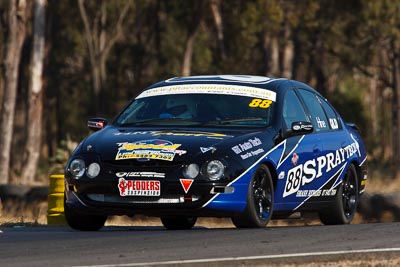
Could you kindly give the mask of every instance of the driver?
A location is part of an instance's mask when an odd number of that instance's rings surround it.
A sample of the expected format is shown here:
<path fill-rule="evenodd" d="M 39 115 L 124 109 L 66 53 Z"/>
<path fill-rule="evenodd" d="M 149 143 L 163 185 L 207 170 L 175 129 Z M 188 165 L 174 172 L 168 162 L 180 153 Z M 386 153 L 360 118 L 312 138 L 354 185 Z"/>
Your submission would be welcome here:
<path fill-rule="evenodd" d="M 191 101 L 193 100 L 188 99 L 183 95 L 177 95 L 173 97 L 175 98 L 169 98 L 166 103 L 165 107 L 167 111 L 161 114 L 160 113 L 160 118 L 181 118 L 185 119 L 189 118 L 193 118 L 195 114 L 195 104 Z"/>

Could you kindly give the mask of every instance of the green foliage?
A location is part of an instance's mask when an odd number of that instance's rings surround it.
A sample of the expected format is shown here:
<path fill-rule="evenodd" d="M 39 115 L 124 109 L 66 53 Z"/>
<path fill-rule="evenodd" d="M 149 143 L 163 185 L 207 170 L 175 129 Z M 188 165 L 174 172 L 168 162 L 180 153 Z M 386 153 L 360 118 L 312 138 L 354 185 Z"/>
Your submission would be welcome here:
<path fill-rule="evenodd" d="M 369 92 L 367 85 L 371 79 L 377 83 L 378 99 L 382 99 L 385 88 L 393 88 L 393 67 L 390 61 L 399 54 L 400 40 L 400 1 L 382 0 L 319 0 L 290 1 L 282 0 L 240 0 L 220 1 L 219 8 L 223 26 L 223 44 L 226 56 L 221 58 L 215 26 L 208 0 L 179 1 L 175 0 L 155 0 L 85 1 L 88 14 L 94 26 L 100 27 L 99 12 L 104 5 L 106 13 L 106 22 L 103 26 L 108 34 L 114 29 L 122 8 L 129 1 L 129 12 L 122 25 L 123 37 L 115 44 L 106 60 L 106 83 L 104 87 L 105 108 L 98 114 L 91 114 L 91 108 L 98 99 L 93 98 L 92 71 L 89 59 L 83 22 L 80 16 L 77 0 L 47 2 L 47 27 L 46 41 L 48 52 L 46 57 L 44 78 L 45 82 L 44 112 L 46 135 L 46 146 L 52 159 L 60 157 L 60 147 L 64 147 L 62 140 L 78 141 L 87 135 L 86 121 L 88 117 L 101 116 L 111 120 L 123 106 L 144 88 L 154 82 L 181 74 L 186 41 L 194 18 L 200 15 L 201 21 L 196 31 L 191 74 L 249 74 L 264 75 L 266 64 L 282 64 L 282 56 L 289 43 L 294 47 L 292 72 L 296 79 L 310 84 L 328 96 L 346 120 L 357 123 L 368 141 L 374 139 L 369 133 L 370 118 L 366 115 L 365 100 Z M 5 24 L 8 2 L 0 2 L 0 57 L 3 63 L 5 42 L 7 35 Z M 266 53 L 273 53 L 265 48 L 265 39 L 277 41 L 279 62 L 266 62 Z M 21 62 L 21 69 L 24 74 L 20 90 L 20 99 L 27 91 L 29 54 Z M 387 136 L 384 122 L 379 121 L 382 136 Z M 31 47 L 32 40 L 29 35 L 25 47 Z M 390 110 L 390 106 L 385 103 L 385 110 Z M 279 71 L 276 76 L 283 75 Z"/>
<path fill-rule="evenodd" d="M 369 126 L 370 122 L 366 111 L 365 102 L 365 86 L 355 81 L 354 79 L 347 77 L 338 84 L 338 89 L 332 94 L 327 98 L 341 115 L 344 121 L 350 123 L 355 123 L 359 128 L 364 141 L 368 144 L 374 144 L 374 138 L 373 134 L 369 130 Z M 371 148 L 373 146 L 367 145 L 367 148 Z"/>

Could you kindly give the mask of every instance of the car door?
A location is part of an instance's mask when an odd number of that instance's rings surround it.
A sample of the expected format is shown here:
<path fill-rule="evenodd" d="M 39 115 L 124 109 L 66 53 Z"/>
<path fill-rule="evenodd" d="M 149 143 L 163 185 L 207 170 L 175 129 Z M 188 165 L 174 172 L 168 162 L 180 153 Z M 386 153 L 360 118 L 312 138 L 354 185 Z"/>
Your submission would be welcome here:
<path fill-rule="evenodd" d="M 314 137 L 321 150 L 320 154 L 316 159 L 316 170 L 317 174 L 314 180 L 310 184 L 305 201 L 311 202 L 324 201 L 328 201 L 336 195 L 337 189 L 337 185 L 341 182 L 346 164 L 346 149 L 350 144 L 349 138 L 342 126 L 337 114 L 327 102 L 327 101 L 315 92 L 308 90 L 299 88 L 298 92 L 304 102 L 309 114 L 311 121 L 315 128 L 315 132 Z"/>
<path fill-rule="evenodd" d="M 297 122 L 311 122 L 309 117 L 306 112 L 303 104 L 298 95 L 294 89 L 289 89 L 286 93 L 283 100 L 281 114 L 282 112 L 283 131 L 288 133 L 283 135 L 286 137 L 282 142 L 283 146 L 282 153 L 277 168 L 278 179 L 275 192 L 275 209 L 283 211 L 292 210 L 299 206 L 305 199 L 303 188 L 307 186 L 317 174 L 315 167 L 316 163 L 310 162 L 310 159 L 318 158 L 322 149 L 321 145 L 316 140 L 316 134 L 314 131 L 310 133 L 298 134 L 290 133 L 292 130 L 292 123 Z"/>

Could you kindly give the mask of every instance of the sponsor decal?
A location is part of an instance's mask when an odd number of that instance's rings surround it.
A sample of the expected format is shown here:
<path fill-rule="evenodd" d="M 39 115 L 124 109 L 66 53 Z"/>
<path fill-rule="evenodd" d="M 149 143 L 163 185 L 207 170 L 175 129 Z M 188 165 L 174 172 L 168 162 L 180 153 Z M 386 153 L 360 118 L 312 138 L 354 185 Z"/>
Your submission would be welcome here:
<path fill-rule="evenodd" d="M 297 131 L 304 130 L 308 131 L 312 130 L 312 125 L 310 124 L 304 124 L 301 123 L 293 125 L 293 130 Z"/>
<path fill-rule="evenodd" d="M 335 196 L 337 191 L 336 189 L 326 189 L 322 190 L 320 189 L 318 190 L 298 190 L 296 193 L 296 197 L 312 197 L 329 196 Z"/>
<path fill-rule="evenodd" d="M 236 154 L 239 154 L 245 151 L 253 148 L 254 147 L 258 146 L 262 144 L 261 140 L 259 138 L 255 137 L 254 139 L 249 139 L 248 141 L 241 144 L 235 145 L 235 146 L 231 148 Z"/>
<path fill-rule="evenodd" d="M 339 166 L 345 163 L 345 161 L 357 153 L 360 154 L 359 148 L 359 144 L 355 142 L 345 147 L 318 157 L 307 161 L 303 164 L 301 164 L 288 170 L 284 193 L 283 192 L 283 197 L 291 195 L 298 192 L 301 186 L 311 183 L 314 179 L 318 179 L 325 173 L 327 173 Z"/>
<path fill-rule="evenodd" d="M 338 125 L 337 119 L 333 118 L 329 118 L 329 122 L 332 129 L 337 129 L 339 128 Z"/>
<path fill-rule="evenodd" d="M 116 175 L 118 178 L 131 177 L 140 177 L 157 178 L 165 178 L 165 173 L 151 172 L 117 172 Z"/>
<path fill-rule="evenodd" d="M 264 153 L 264 149 L 260 148 L 258 149 L 253 151 L 247 152 L 243 154 L 240 155 L 243 160 L 244 160 L 251 157 L 258 155 L 262 153 Z"/>
<path fill-rule="evenodd" d="M 151 135 L 155 137 L 160 136 L 174 136 L 193 137 L 204 137 L 214 139 L 222 139 L 225 137 L 232 137 L 227 135 L 218 133 L 198 132 L 179 132 L 159 131 L 136 131 L 134 132 L 118 132 L 114 133 L 115 136 L 119 136 L 121 135 L 125 136 L 138 135 Z"/>
<path fill-rule="evenodd" d="M 255 87 L 235 85 L 217 84 L 184 84 L 180 85 L 175 85 L 159 87 L 150 89 L 145 91 L 135 98 L 138 99 L 147 97 L 163 95 L 180 94 L 213 94 L 232 95 L 248 97 L 264 99 L 270 100 L 274 102 L 276 101 L 276 93 L 272 91 Z"/>
<path fill-rule="evenodd" d="M 278 176 L 278 179 L 284 179 L 285 175 L 285 172 L 283 171 L 281 171 Z"/>
<path fill-rule="evenodd" d="M 256 99 L 258 98 L 254 99 L 249 103 L 249 107 L 254 108 L 269 108 L 273 101 L 268 99 L 262 100 L 264 99 Z"/>
<path fill-rule="evenodd" d="M 192 179 L 180 179 L 180 182 L 186 194 L 187 194 L 194 180 Z"/>
<path fill-rule="evenodd" d="M 160 181 L 156 180 L 126 180 L 123 178 L 119 178 L 118 187 L 120 194 L 120 196 L 160 196 Z"/>
<path fill-rule="evenodd" d="M 290 161 L 294 164 L 292 165 L 297 165 L 298 160 L 299 158 L 297 154 L 298 153 L 293 153 L 292 160 Z"/>
<path fill-rule="evenodd" d="M 299 131 L 301 128 L 301 126 L 296 124 L 296 125 L 293 126 L 293 128 L 295 131 Z"/>
<path fill-rule="evenodd" d="M 98 129 L 103 129 L 104 127 L 104 121 L 89 121 L 88 124 L 89 127 L 92 127 Z"/>
<path fill-rule="evenodd" d="M 319 128 L 326 128 L 327 127 L 325 121 L 322 120 L 318 117 L 316 117 L 317 124 Z"/>
<path fill-rule="evenodd" d="M 204 153 L 208 152 L 208 151 L 212 150 L 213 153 L 216 149 L 215 147 L 200 147 L 201 152 Z"/>
<path fill-rule="evenodd" d="M 252 138 L 254 139 L 249 138 L 246 142 L 236 145 L 230 149 L 236 154 L 240 154 L 240 156 L 243 160 L 260 154 L 264 153 L 264 149 L 260 148 L 250 151 L 248 150 L 250 150 L 257 147 L 261 145 L 262 143 L 260 139 L 256 137 Z"/>
<path fill-rule="evenodd" d="M 181 146 L 181 144 L 174 144 L 169 141 L 157 139 L 153 140 L 145 140 L 132 143 L 124 142 L 126 143 L 117 143 L 118 147 L 118 151 L 116 155 L 115 160 L 135 159 L 140 159 L 144 158 L 149 159 L 156 159 L 160 160 L 173 161 L 175 154 L 182 155 L 187 152 L 184 150 L 178 150 L 177 148 Z"/>

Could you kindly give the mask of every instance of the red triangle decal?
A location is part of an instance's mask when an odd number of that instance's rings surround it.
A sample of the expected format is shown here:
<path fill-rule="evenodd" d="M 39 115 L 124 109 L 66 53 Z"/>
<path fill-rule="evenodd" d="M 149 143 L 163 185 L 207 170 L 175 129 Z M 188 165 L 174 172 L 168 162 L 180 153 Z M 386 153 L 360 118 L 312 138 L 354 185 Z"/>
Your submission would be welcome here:
<path fill-rule="evenodd" d="M 188 193 L 189 190 L 194 180 L 190 179 L 180 179 L 180 182 L 186 194 L 187 193 Z"/>

